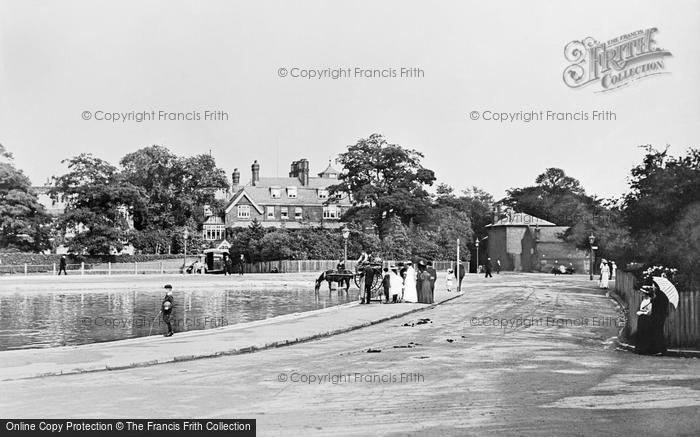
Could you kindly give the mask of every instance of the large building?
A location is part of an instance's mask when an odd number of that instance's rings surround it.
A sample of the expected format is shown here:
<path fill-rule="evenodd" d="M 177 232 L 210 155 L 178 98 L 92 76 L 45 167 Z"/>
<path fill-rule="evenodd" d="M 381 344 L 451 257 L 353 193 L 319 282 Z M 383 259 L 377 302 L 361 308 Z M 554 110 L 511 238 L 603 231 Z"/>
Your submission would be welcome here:
<path fill-rule="evenodd" d="M 219 240 L 224 238 L 226 227 L 247 227 L 256 219 L 263 227 L 284 227 L 293 229 L 323 226 L 333 228 L 343 226 L 339 221 L 341 216 L 351 205 L 348 195 L 340 195 L 330 198 L 329 187 L 338 183 L 339 171 L 333 168 L 329 161 L 327 168 L 314 177 L 310 176 L 309 162 L 305 158 L 292 163 L 288 177 L 260 177 L 260 165 L 256 160 L 251 167 L 251 179 L 247 184 L 241 184 L 241 173 L 235 168 L 232 177 L 232 195 L 227 203 L 222 216 L 211 215 L 202 225 L 203 237 L 208 240 Z"/>
<path fill-rule="evenodd" d="M 565 226 L 559 226 L 550 222 L 527 214 L 509 212 L 503 218 L 487 226 L 488 232 L 488 255 L 494 264 L 500 258 L 503 270 L 514 271 L 534 272 L 538 271 L 549 272 L 552 268 L 562 264 L 566 266 L 572 265 L 577 272 L 588 272 L 590 264 L 590 258 L 588 252 L 577 249 L 574 244 L 565 241 L 562 236 L 569 228 Z"/>

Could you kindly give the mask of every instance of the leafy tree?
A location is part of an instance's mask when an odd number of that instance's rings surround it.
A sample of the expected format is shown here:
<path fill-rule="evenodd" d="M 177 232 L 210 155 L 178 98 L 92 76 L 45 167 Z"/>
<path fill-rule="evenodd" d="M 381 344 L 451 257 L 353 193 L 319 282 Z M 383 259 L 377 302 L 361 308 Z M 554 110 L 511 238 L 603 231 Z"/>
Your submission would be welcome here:
<path fill-rule="evenodd" d="M 216 214 L 225 206 L 215 198 L 215 192 L 220 189 L 228 189 L 228 182 L 223 170 L 217 167 L 214 158 L 206 154 L 183 158 L 172 153 L 165 147 L 154 145 L 126 155 L 120 161 L 123 177 L 147 193 L 148 201 L 143 203 L 143 207 L 136 210 L 134 216 L 134 227 L 141 233 L 158 235 L 161 230 L 170 230 L 187 225 L 193 221 L 198 223 L 204 220 L 204 206 L 208 205 Z M 138 244 L 146 244 L 141 249 L 152 250 L 151 238 L 138 239 Z M 194 231 L 191 238 L 196 238 Z M 174 233 L 172 238 L 178 238 Z"/>
<path fill-rule="evenodd" d="M 368 139 L 361 139 L 354 145 L 348 146 L 347 152 L 341 154 L 338 161 L 346 170 L 339 177 L 340 183 L 329 188 L 330 193 L 342 192 L 350 195 L 355 209 L 367 210 L 372 221 L 381 230 L 383 221 L 395 214 L 405 225 L 412 221 L 420 222 L 426 219 L 429 214 L 431 199 L 425 187 L 431 185 L 435 180 L 434 172 L 423 167 L 420 162 L 423 155 L 415 150 L 407 149 L 395 144 L 389 144 L 382 135 L 372 134 Z"/>
<path fill-rule="evenodd" d="M 596 200 L 586 195 L 578 180 L 566 175 L 563 170 L 556 168 L 548 168 L 545 172 L 537 177 L 535 186 L 520 188 L 514 188 L 507 191 L 507 197 L 501 202 L 516 211 L 526 213 L 549 221 L 561 226 L 572 226 L 582 217 L 587 215 L 590 208 L 594 206 Z"/>
<path fill-rule="evenodd" d="M 21 170 L 17 169 L 12 162 L 14 156 L 0 143 L 0 157 L 7 162 L 0 162 L 0 248 L 7 249 L 15 249 L 25 251 L 37 251 L 49 247 L 48 241 L 50 229 L 48 217 L 44 207 L 39 202 L 36 194 L 32 189 L 31 183 Z"/>
<path fill-rule="evenodd" d="M 90 254 L 109 254 L 111 249 L 121 250 L 129 241 L 130 233 L 129 218 L 142 203 L 144 195 L 143 191 L 124 179 L 113 165 L 90 154 L 83 153 L 73 158 L 61 161 L 68 164 L 69 172 L 55 179 L 50 194 L 55 200 L 62 199 L 66 204 L 66 210 L 61 219 L 61 228 L 76 233 L 69 241 L 70 250 L 79 254 L 86 252 Z"/>

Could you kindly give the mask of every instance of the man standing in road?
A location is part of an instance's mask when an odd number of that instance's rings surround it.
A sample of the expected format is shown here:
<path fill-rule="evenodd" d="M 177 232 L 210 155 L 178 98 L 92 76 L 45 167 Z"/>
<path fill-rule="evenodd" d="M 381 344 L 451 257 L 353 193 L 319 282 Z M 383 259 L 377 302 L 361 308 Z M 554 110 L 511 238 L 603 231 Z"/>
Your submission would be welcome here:
<path fill-rule="evenodd" d="M 61 275 L 61 271 L 62 273 L 63 271 L 64 275 L 67 275 L 66 268 L 66 263 L 67 263 L 65 254 L 64 256 L 63 254 L 60 259 L 59 266 L 59 270 L 58 275 Z"/>
<path fill-rule="evenodd" d="M 371 300 L 371 296 L 372 288 L 374 281 L 375 272 L 371 265 L 367 264 L 363 271 L 365 298 L 362 299 L 360 303 L 363 304 L 370 304 Z"/>
<path fill-rule="evenodd" d="M 163 320 L 167 327 L 168 331 L 164 336 L 168 337 L 174 334 L 171 323 L 171 317 L 174 305 L 174 300 L 172 292 L 172 287 L 169 283 L 163 287 L 166 289 L 166 295 L 161 305 L 161 308 Z"/>
<path fill-rule="evenodd" d="M 429 297 L 430 303 L 434 303 L 434 295 L 435 285 L 437 277 L 437 272 L 433 265 L 433 261 L 429 260 L 428 262 L 427 260 L 427 266 L 426 270 L 430 275 L 430 282 L 431 296 Z"/>
<path fill-rule="evenodd" d="M 485 265 L 485 278 L 492 278 L 492 265 L 491 258 L 489 257 L 486 262 Z"/>
<path fill-rule="evenodd" d="M 245 258 L 244 254 L 241 253 L 239 257 L 239 274 L 241 277 L 244 273 Z"/>

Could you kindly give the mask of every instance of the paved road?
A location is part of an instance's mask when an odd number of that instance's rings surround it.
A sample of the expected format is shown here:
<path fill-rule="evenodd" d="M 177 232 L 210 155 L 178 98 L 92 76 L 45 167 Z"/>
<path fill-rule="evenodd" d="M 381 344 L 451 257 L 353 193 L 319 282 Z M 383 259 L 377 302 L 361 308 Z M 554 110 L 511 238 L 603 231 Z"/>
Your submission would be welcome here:
<path fill-rule="evenodd" d="M 638 356 L 614 349 L 611 340 L 617 333 L 615 306 L 583 277 L 554 278 L 546 275 L 501 275 L 491 280 L 469 281 L 466 295 L 427 311 L 327 339 L 250 354 L 116 371 L 0 383 L 0 415 L 4 417 L 200 417 L 257 418 L 259 435 L 461 435 L 493 433 L 513 435 L 589 434 L 624 435 L 693 435 L 700 427 L 700 362 L 695 359 Z M 313 383 L 300 382 L 316 378 Z"/>

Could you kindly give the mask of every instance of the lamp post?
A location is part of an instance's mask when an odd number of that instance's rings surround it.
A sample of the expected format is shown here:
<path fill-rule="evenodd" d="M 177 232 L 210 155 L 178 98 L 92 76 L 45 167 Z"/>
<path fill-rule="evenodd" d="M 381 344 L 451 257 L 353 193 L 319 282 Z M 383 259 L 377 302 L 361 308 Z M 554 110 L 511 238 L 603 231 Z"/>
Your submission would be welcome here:
<path fill-rule="evenodd" d="M 476 260 L 475 273 L 479 273 L 478 269 L 479 267 L 479 239 L 478 236 L 475 243 L 476 249 Z"/>
<path fill-rule="evenodd" d="M 343 265 L 346 265 L 347 261 L 347 245 L 350 232 L 346 225 L 345 225 L 342 230 L 342 234 L 344 241 L 344 261 Z"/>
<path fill-rule="evenodd" d="M 183 233 L 184 243 L 184 250 L 183 269 L 183 273 L 186 273 L 187 263 L 187 244 L 188 234 L 188 230 L 185 226 Z"/>
<path fill-rule="evenodd" d="M 590 261 L 589 276 L 589 280 L 593 280 L 594 262 L 594 247 L 595 237 L 592 232 L 589 237 L 590 249 Z"/>

